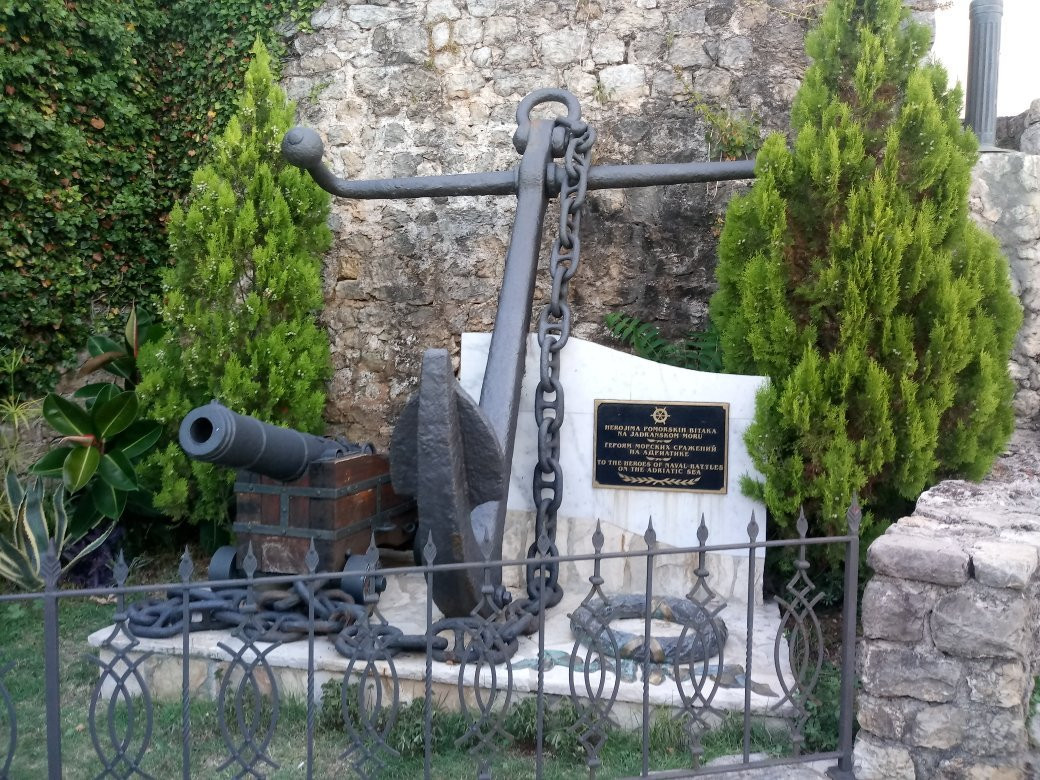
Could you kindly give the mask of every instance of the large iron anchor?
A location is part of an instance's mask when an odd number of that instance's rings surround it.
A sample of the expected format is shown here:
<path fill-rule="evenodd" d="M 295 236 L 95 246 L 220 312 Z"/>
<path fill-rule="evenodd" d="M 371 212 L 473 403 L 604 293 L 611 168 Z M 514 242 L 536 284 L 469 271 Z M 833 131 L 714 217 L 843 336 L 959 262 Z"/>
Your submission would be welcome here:
<path fill-rule="evenodd" d="M 322 188 L 339 197 L 389 199 L 459 195 L 516 195 L 517 204 L 479 404 L 466 394 L 454 378 L 446 350 L 432 349 L 424 354 L 418 393 L 409 401 L 393 433 L 390 453 L 392 477 L 396 492 L 415 495 L 419 516 L 419 544 L 432 536 L 437 549 L 437 563 L 472 563 L 501 560 L 506 504 L 526 346 L 544 216 L 549 200 L 559 195 L 567 174 L 557 159 L 563 155 L 568 141 L 567 127 L 580 123 L 581 109 L 575 96 L 563 89 L 541 89 L 530 94 L 519 104 L 514 146 L 522 156 L 518 167 L 505 171 L 349 182 L 336 176 L 322 163 L 323 144 L 315 131 L 297 126 L 283 139 L 282 152 L 287 161 L 307 171 Z M 589 170 L 587 188 L 597 189 L 752 178 L 754 161 L 596 166 Z M 478 567 L 439 570 L 434 578 L 434 602 L 448 618 L 469 615 L 481 602 L 485 573 Z M 546 102 L 562 103 L 567 109 L 567 122 L 530 118 L 532 108 Z M 501 586 L 501 569 L 490 572 L 499 605 L 509 597 Z"/>

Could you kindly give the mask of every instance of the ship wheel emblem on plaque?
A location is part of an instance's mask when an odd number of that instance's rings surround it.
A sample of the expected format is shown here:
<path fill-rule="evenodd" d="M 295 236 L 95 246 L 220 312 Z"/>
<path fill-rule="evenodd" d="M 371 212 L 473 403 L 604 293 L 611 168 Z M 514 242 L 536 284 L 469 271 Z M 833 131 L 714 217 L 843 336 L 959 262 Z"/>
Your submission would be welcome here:
<path fill-rule="evenodd" d="M 663 407 L 655 407 L 651 415 L 654 422 L 659 425 L 663 425 L 668 421 L 669 417 L 667 409 Z"/>

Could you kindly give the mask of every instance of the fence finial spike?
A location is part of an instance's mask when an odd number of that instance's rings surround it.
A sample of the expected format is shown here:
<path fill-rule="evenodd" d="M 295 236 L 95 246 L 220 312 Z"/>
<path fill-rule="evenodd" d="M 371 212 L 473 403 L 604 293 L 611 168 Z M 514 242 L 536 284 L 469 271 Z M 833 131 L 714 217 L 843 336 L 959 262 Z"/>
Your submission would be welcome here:
<path fill-rule="evenodd" d="M 756 541 L 760 530 L 756 518 L 755 511 L 752 510 L 750 522 L 747 527 L 747 532 L 751 543 Z"/>
<path fill-rule="evenodd" d="M 178 569 L 178 573 L 181 579 L 185 583 L 189 581 L 194 569 L 194 563 L 192 559 L 187 544 L 181 557 Z"/>
<path fill-rule="evenodd" d="M 709 533 L 706 524 L 706 519 L 704 514 L 702 511 L 697 532 L 698 543 L 702 546 L 706 543 Z"/>
<path fill-rule="evenodd" d="M 114 580 L 117 587 L 123 587 L 127 580 L 129 573 L 129 567 L 126 562 L 123 549 L 121 547 L 112 568 Z"/>
<path fill-rule="evenodd" d="M 317 567 L 319 562 L 319 557 L 314 542 L 314 538 L 311 537 L 308 550 L 305 556 L 305 564 L 309 574 L 313 574 L 317 571 Z"/>
<path fill-rule="evenodd" d="M 594 550 L 597 554 L 602 552 L 604 541 L 604 536 L 602 530 L 600 518 L 597 518 L 596 527 L 592 537 L 592 541 Z"/>
<path fill-rule="evenodd" d="M 48 590 L 55 588 L 61 573 L 61 564 L 56 551 L 55 542 L 53 538 L 48 538 L 47 543 L 47 548 L 42 559 L 40 569 L 40 573 L 43 577 L 45 586 Z"/>
<path fill-rule="evenodd" d="M 801 538 L 805 539 L 808 529 L 808 522 L 804 510 L 804 506 L 800 506 L 799 516 L 796 523 L 796 528 L 798 531 Z"/>
<path fill-rule="evenodd" d="M 643 536 L 648 548 L 652 548 L 655 546 L 657 538 L 653 524 L 652 515 L 648 519 L 648 524 L 645 532 Z"/>
<path fill-rule="evenodd" d="M 849 509 L 847 513 L 847 523 L 850 534 L 858 535 L 862 518 L 862 512 L 858 498 L 858 492 L 854 489 Z"/>
<path fill-rule="evenodd" d="M 258 566 L 258 562 L 254 552 L 251 540 L 248 544 L 246 554 L 243 560 L 242 568 L 247 578 L 252 579 L 254 576 Z"/>
<path fill-rule="evenodd" d="M 430 530 L 428 534 L 428 538 L 422 550 L 422 558 L 426 565 L 431 565 L 435 558 L 437 550 L 435 543 L 434 543 L 432 530 Z"/>

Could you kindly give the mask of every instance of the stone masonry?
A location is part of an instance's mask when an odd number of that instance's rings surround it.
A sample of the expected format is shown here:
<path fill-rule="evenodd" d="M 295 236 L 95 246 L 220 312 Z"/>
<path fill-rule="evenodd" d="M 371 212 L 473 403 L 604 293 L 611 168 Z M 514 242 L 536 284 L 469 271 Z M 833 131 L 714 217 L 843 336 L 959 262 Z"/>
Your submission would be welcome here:
<path fill-rule="evenodd" d="M 294 36 L 283 83 L 300 106 L 300 121 L 317 129 L 326 142 L 326 161 L 340 177 L 369 178 L 509 169 L 519 161 L 511 142 L 518 102 L 534 88 L 563 86 L 575 93 L 599 136 L 593 155 L 596 163 L 661 162 L 718 159 L 696 105 L 759 119 L 764 132 L 786 129 L 789 107 L 806 64 L 803 43 L 808 24 L 805 0 L 418 0 L 329 0 L 311 17 L 313 31 Z M 332 428 L 385 448 L 394 421 L 416 381 L 423 349 L 448 346 L 457 357 L 459 333 L 491 330 L 515 199 L 466 197 L 391 201 L 336 201 L 333 207 L 334 248 L 325 261 L 325 318 L 333 344 L 334 366 L 327 417 Z M 607 342 L 604 314 L 618 310 L 654 322 L 674 336 L 702 326 L 714 281 L 715 249 L 726 202 L 743 184 L 699 185 L 591 192 L 583 227 L 582 267 L 571 286 L 576 336 Z M 535 301 L 545 300 L 545 280 L 541 278 Z M 546 223 L 546 247 L 552 232 L 552 217 Z"/>
<path fill-rule="evenodd" d="M 978 222 L 996 237 L 1009 261 L 1012 284 L 1023 305 L 1024 317 L 1012 354 L 1011 371 L 1017 387 L 1014 404 L 1019 426 L 1040 428 L 1040 155 L 1008 151 L 983 154 L 975 168 L 970 198 L 971 211 Z M 1040 121 L 1040 100 L 1034 102 Z"/>
<path fill-rule="evenodd" d="M 914 515 L 896 523 L 868 549 L 868 563 L 876 574 L 865 587 L 862 604 L 862 637 L 859 653 L 861 689 L 856 706 L 860 728 L 856 743 L 856 777 L 860 780 L 896 780 L 900 778 L 1024 779 L 1040 772 L 1036 720 L 1031 698 L 1040 663 L 1040 434 L 1020 430 L 985 482 L 945 481 L 920 496 Z"/>

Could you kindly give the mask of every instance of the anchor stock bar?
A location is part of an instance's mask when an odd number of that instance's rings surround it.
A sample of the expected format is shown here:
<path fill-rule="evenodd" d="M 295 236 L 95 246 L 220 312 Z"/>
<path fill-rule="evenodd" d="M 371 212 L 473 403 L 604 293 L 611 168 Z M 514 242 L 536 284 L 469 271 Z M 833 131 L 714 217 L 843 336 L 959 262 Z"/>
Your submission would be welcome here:
<path fill-rule="evenodd" d="M 412 198 L 475 195 L 515 195 L 519 188 L 519 166 L 504 171 L 371 180 L 350 180 L 336 176 L 322 161 L 323 145 L 317 133 L 307 128 L 295 128 L 286 135 L 282 145 L 283 154 L 292 163 L 306 170 L 324 190 L 339 197 L 355 199 L 407 199 Z M 754 178 L 755 160 L 747 160 L 627 165 L 594 165 L 589 171 L 588 189 L 594 190 L 747 179 Z M 564 175 L 562 166 L 553 162 L 546 171 L 545 186 L 548 195 L 558 193 L 560 181 Z"/>

